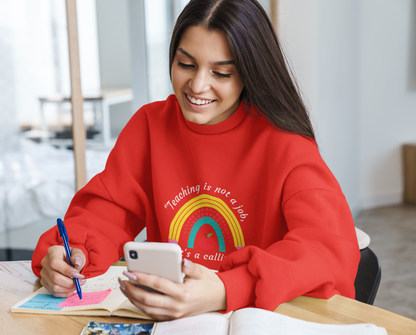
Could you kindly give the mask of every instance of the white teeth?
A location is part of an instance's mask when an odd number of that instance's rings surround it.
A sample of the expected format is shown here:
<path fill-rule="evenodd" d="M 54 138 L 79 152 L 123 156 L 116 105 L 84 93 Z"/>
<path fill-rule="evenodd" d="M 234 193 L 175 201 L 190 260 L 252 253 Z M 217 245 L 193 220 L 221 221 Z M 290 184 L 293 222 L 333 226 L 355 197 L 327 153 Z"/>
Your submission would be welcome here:
<path fill-rule="evenodd" d="M 208 100 L 194 99 L 196 98 L 189 96 L 191 95 L 186 95 L 189 101 L 190 101 L 194 104 L 199 105 L 204 105 L 209 103 L 213 100 Z"/>

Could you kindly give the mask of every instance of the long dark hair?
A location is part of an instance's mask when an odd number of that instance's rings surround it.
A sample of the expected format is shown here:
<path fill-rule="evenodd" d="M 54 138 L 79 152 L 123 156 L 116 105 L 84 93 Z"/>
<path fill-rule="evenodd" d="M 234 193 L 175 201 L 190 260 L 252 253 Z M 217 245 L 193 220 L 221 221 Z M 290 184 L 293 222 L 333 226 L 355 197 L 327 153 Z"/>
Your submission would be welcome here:
<path fill-rule="evenodd" d="M 169 68 L 171 69 L 178 45 L 185 30 L 192 26 L 200 26 L 211 31 L 218 30 L 223 32 L 228 40 L 237 70 L 244 84 L 244 88 L 240 96 L 246 103 L 246 107 L 249 113 L 252 105 L 257 106 L 256 111 L 264 115 L 273 126 L 288 132 L 296 133 L 315 139 L 313 128 L 306 108 L 300 95 L 299 90 L 292 76 L 271 23 L 265 11 L 256 0 L 191 0 L 182 12 L 178 18 L 172 34 L 169 57 Z"/>

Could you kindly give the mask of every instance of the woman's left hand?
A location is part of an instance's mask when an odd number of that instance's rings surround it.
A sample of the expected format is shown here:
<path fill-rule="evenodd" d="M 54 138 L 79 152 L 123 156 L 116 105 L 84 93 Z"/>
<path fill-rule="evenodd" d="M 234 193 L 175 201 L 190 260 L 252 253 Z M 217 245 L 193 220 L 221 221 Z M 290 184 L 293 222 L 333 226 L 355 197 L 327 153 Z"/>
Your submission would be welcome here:
<path fill-rule="evenodd" d="M 183 261 L 182 270 L 185 275 L 183 284 L 176 283 L 164 278 L 139 272 L 124 272 L 125 275 L 135 281 L 139 284 L 153 289 L 162 293 L 149 292 L 134 285 L 127 281 L 123 281 L 119 279 L 121 290 L 134 305 L 156 320 L 162 321 L 175 319 L 211 311 L 226 310 L 226 297 L 225 286 L 219 277 L 212 271 L 201 265 L 193 263 L 186 259 Z"/>

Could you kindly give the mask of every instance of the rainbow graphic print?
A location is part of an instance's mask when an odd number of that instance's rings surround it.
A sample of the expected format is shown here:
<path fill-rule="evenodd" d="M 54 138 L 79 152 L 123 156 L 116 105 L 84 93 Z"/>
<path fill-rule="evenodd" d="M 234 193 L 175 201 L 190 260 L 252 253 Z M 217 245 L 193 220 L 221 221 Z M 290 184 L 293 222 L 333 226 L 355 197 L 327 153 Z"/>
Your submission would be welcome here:
<path fill-rule="evenodd" d="M 169 233 L 169 242 L 179 244 L 184 252 L 183 256 L 215 270 L 218 266 L 218 262 L 222 260 L 226 254 L 239 249 L 245 246 L 244 238 L 241 227 L 236 217 L 232 211 L 222 199 L 205 194 L 201 194 L 185 203 L 176 214 L 171 223 Z"/>

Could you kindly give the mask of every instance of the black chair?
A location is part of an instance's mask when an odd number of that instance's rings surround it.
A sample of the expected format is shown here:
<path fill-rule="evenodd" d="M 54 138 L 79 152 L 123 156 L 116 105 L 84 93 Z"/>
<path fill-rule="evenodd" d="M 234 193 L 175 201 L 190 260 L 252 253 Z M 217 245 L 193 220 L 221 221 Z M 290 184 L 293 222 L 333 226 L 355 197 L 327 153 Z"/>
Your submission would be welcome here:
<path fill-rule="evenodd" d="M 373 305 L 378 289 L 381 279 L 381 267 L 379 261 L 377 257 L 371 249 L 367 247 L 367 248 L 360 250 L 361 254 L 361 258 L 358 269 L 354 285 L 356 292 L 355 300 L 372 305 Z"/>

